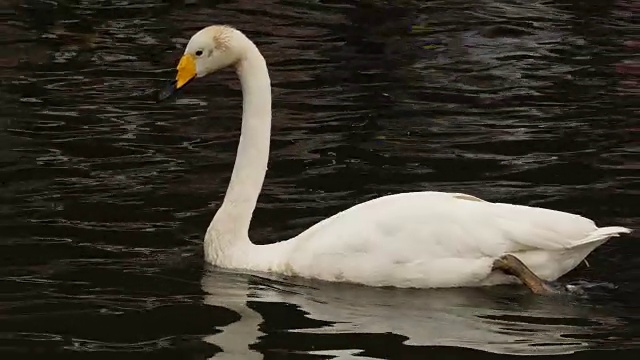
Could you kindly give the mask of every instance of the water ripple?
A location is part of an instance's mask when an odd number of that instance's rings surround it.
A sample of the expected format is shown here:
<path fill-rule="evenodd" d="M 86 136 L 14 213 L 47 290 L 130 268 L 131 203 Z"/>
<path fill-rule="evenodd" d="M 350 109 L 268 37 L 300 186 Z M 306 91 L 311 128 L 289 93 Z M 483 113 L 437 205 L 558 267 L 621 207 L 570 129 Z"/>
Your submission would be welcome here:
<path fill-rule="evenodd" d="M 239 135 L 241 103 L 240 85 L 231 70 L 193 83 L 176 101 L 156 104 L 152 93 L 172 76 L 176 61 L 193 31 L 212 23 L 230 23 L 254 38 L 269 64 L 275 99 L 271 162 L 251 231 L 255 243 L 270 243 L 292 236 L 319 220 L 355 204 L 383 194 L 424 189 L 465 192 L 490 200 L 541 206 L 582 214 L 602 222 L 638 227 L 638 73 L 637 5 L 632 0 L 620 0 L 587 6 L 577 1 L 362 1 L 355 5 L 335 1 L 269 0 L 208 3 L 195 1 L 29 1 L 4 3 L 0 63 L 0 185 L 0 354 L 82 353 L 87 356 L 137 353 L 184 358 L 259 358 L 263 355 L 317 357 L 422 358 L 428 354 L 482 356 L 478 351 L 513 354 L 555 354 L 608 349 L 619 355 L 637 350 L 637 312 L 633 312 L 639 289 L 635 240 L 610 242 L 590 256 L 591 267 L 580 267 L 562 281 L 577 283 L 586 296 L 549 302 L 506 290 L 435 292 L 410 292 L 319 284 L 294 284 L 256 276 L 202 270 L 201 238 L 227 187 Z"/>

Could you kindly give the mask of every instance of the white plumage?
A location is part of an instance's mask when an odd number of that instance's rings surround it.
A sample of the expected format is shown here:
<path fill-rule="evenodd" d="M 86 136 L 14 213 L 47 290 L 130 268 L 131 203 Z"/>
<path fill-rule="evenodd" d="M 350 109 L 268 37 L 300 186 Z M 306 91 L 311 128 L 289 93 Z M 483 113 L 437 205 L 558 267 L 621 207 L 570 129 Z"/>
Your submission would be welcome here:
<path fill-rule="evenodd" d="M 345 281 L 374 286 L 418 287 L 422 288 L 489 285 L 516 282 L 516 278 L 492 271 L 493 261 L 506 253 L 515 255 L 540 277 L 546 280 L 554 280 L 574 268 L 593 250 L 611 237 L 630 230 L 620 227 L 597 228 L 591 220 L 572 214 L 539 208 L 481 201 L 468 195 L 436 192 L 416 192 L 386 196 L 357 205 L 320 222 L 292 239 L 277 244 L 257 246 L 248 243 L 248 238 L 236 241 L 239 245 L 231 250 L 221 251 L 222 258 L 209 258 L 210 262 L 226 267 L 273 272 L 332 281 Z M 208 246 L 215 248 L 224 235 L 210 232 L 207 238 Z"/>
<path fill-rule="evenodd" d="M 352 207 L 318 223 L 294 238 L 271 245 L 253 245 L 248 237 L 248 230 L 266 172 L 268 158 L 271 122 L 271 89 L 266 63 L 255 45 L 239 31 L 225 26 L 210 26 L 191 37 L 179 66 L 178 83 L 187 83 L 191 78 L 204 76 L 226 66 L 235 65 L 242 84 L 243 98 L 243 124 L 236 162 L 227 193 L 205 236 L 205 257 L 208 262 L 222 267 L 272 272 L 331 281 L 344 281 L 376 286 L 415 287 L 423 288 L 491 285 L 518 281 L 513 277 L 492 269 L 494 261 L 507 253 L 517 257 L 542 279 L 554 280 L 577 266 L 589 253 L 612 237 L 631 231 L 623 227 L 598 227 L 590 220 L 577 215 L 540 208 L 489 202 L 464 194 L 433 192 L 404 193 L 382 197 Z M 193 74 L 184 74 L 192 69 Z"/>

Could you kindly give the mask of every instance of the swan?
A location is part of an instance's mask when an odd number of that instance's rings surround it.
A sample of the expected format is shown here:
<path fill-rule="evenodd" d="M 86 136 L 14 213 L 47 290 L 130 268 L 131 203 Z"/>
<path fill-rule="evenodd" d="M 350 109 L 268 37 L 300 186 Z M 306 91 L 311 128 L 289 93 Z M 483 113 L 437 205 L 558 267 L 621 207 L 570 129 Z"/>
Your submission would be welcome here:
<path fill-rule="evenodd" d="M 241 133 L 232 175 L 223 201 L 207 229 L 204 239 L 205 260 L 215 266 L 232 269 L 263 272 L 336 282 L 348 282 L 371 286 L 414 288 L 469 287 L 522 283 L 535 293 L 542 294 L 553 292 L 549 283 L 573 269 L 591 252 L 609 239 L 632 230 L 621 226 L 597 227 L 593 221 L 578 215 L 542 208 L 485 201 L 472 195 L 431 191 L 409 192 L 384 196 L 356 205 L 319 222 L 293 238 L 268 245 L 255 245 L 249 240 L 248 231 L 266 173 L 269 154 L 272 107 L 270 78 L 265 60 L 256 45 L 241 31 L 228 25 L 212 25 L 202 29 L 191 37 L 177 66 L 177 75 L 166 88 L 158 93 L 158 101 L 165 100 L 192 81 L 230 66 L 234 66 L 241 83 L 243 102 Z"/>

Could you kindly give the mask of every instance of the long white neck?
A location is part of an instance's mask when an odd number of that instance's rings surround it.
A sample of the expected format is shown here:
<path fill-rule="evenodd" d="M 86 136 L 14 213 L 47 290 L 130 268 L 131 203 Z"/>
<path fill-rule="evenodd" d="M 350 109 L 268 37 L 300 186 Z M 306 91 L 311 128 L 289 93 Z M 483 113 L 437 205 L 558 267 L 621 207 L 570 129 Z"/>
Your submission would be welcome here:
<path fill-rule="evenodd" d="M 236 160 L 226 195 L 220 208 L 213 219 L 205 237 L 205 255 L 211 262 L 216 263 L 222 261 L 221 257 L 229 256 L 229 249 L 250 246 L 251 242 L 248 237 L 248 232 L 252 216 L 256 206 L 266 173 L 269 154 L 271 119 L 271 91 L 270 80 L 265 60 L 253 42 L 247 41 L 246 54 L 236 67 L 241 82 L 243 98 L 243 109 L 241 133 Z"/>

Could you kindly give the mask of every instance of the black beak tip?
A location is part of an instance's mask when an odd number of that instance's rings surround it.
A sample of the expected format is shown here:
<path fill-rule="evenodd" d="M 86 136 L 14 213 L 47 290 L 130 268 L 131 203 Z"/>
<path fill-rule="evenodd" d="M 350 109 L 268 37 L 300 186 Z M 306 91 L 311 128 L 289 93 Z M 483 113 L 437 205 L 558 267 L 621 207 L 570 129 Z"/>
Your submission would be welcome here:
<path fill-rule="evenodd" d="M 161 102 L 167 99 L 177 92 L 177 87 L 176 89 L 177 80 L 173 80 L 169 82 L 169 84 L 163 89 L 158 91 L 156 100 L 157 102 Z"/>

